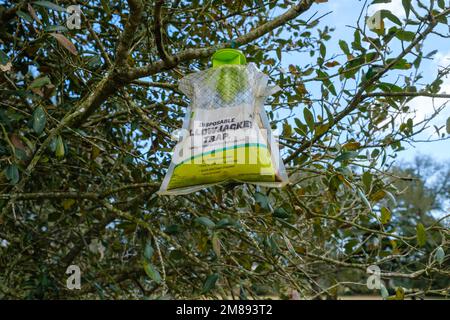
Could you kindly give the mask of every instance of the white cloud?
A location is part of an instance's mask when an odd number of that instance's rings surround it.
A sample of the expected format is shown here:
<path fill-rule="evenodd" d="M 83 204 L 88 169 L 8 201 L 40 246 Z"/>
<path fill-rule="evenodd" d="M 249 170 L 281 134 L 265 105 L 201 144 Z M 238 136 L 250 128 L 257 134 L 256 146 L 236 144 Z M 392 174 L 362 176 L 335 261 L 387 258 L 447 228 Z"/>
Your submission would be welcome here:
<path fill-rule="evenodd" d="M 439 128 L 446 125 L 446 121 L 450 116 L 450 99 L 443 98 L 418 97 L 411 100 L 407 105 L 409 108 L 409 112 L 404 113 L 395 119 L 394 123 L 397 128 L 409 118 L 413 119 L 415 125 L 425 120 L 432 118 L 426 125 L 428 127 L 416 137 L 421 140 L 438 138 L 437 133 L 434 127 L 435 126 Z M 430 63 L 430 69 L 436 74 L 438 69 L 450 65 L 450 52 L 446 53 L 442 53 L 436 54 L 436 55 L 432 63 Z M 442 79 L 443 81 L 440 92 L 441 94 L 445 93 L 450 94 L 450 76 Z M 390 122 L 392 120 L 388 118 L 379 125 L 382 126 Z M 433 115 L 443 106 L 444 106 L 437 115 Z M 445 132 L 445 127 L 444 130 L 440 130 L 440 134 Z M 422 123 L 418 128 L 420 128 L 426 123 Z"/>
<path fill-rule="evenodd" d="M 415 114 L 414 120 L 417 122 L 424 120 L 432 116 L 436 109 L 445 104 L 447 104 L 445 108 L 430 122 L 430 128 L 425 133 L 428 135 L 436 134 L 433 124 L 440 127 L 446 124 L 446 120 L 450 115 L 450 99 L 442 98 L 437 98 L 435 99 L 427 97 L 419 97 L 412 100 L 409 104 L 411 109 Z M 436 71 L 440 68 L 450 65 L 450 52 L 444 53 L 438 51 L 430 67 L 435 71 Z M 442 78 L 443 82 L 440 92 L 450 94 L 450 77 Z"/>

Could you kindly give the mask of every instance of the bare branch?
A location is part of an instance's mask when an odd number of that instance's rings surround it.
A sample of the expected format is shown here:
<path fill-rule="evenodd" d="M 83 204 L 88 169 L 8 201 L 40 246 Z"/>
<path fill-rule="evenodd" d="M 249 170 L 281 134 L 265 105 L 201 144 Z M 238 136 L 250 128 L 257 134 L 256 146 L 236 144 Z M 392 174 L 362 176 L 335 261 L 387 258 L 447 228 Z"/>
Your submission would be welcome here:
<path fill-rule="evenodd" d="M 171 61 L 172 57 L 168 54 L 164 46 L 164 40 L 163 42 L 164 33 L 163 35 L 162 12 L 162 5 L 163 7 L 165 1 L 163 0 L 157 0 L 155 4 L 154 13 L 154 26 L 153 30 L 154 32 L 155 42 L 157 49 L 158 52 L 161 58 L 165 63 L 169 64 L 173 63 Z"/>
<path fill-rule="evenodd" d="M 143 67 L 134 68 L 129 71 L 127 75 L 130 81 L 143 77 L 152 75 L 165 70 L 173 68 L 180 63 L 196 59 L 205 58 L 211 56 L 216 50 L 230 46 L 226 43 L 225 43 L 214 46 L 196 49 L 187 49 L 176 54 L 168 62 L 161 60 Z M 251 42 L 263 36 L 297 17 L 308 10 L 314 2 L 314 0 L 302 0 L 283 14 L 265 23 L 246 34 L 233 40 L 236 46 L 241 46 Z"/>
<path fill-rule="evenodd" d="M 123 32 L 119 40 L 119 43 L 116 52 L 116 56 L 115 65 L 119 67 L 125 66 L 127 63 L 127 57 L 133 41 L 136 31 L 138 27 L 141 22 L 143 11 L 143 3 L 139 0 L 128 0 L 129 10 L 130 8 L 128 19 Z"/>

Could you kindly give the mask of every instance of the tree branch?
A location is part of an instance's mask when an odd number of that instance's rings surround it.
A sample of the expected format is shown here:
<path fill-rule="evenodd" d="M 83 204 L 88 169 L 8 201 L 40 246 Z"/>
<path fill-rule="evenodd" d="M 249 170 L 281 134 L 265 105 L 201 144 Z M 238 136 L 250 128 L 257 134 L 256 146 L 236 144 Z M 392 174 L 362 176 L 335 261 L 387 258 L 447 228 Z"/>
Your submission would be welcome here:
<path fill-rule="evenodd" d="M 138 27 L 141 22 L 143 10 L 143 3 L 139 0 L 128 0 L 129 9 L 130 9 L 127 22 L 120 38 L 119 43 L 117 47 L 116 54 L 115 65 L 120 68 L 127 65 L 127 59 L 136 31 Z"/>
<path fill-rule="evenodd" d="M 162 5 L 163 7 L 165 1 L 163 0 L 157 0 L 155 4 L 154 13 L 154 26 L 153 30 L 155 39 L 155 43 L 157 48 L 158 53 L 163 61 L 168 64 L 172 64 L 171 59 L 173 58 L 169 55 L 165 49 L 163 40 L 163 36 L 162 11 Z"/>
<path fill-rule="evenodd" d="M 437 20 L 432 19 L 429 24 L 425 31 L 417 36 L 415 40 L 411 42 L 409 46 L 406 48 L 394 59 L 381 70 L 379 71 L 371 78 L 363 84 L 350 102 L 343 110 L 334 117 L 333 125 L 326 131 L 320 134 L 314 136 L 311 140 L 303 142 L 301 146 L 284 160 L 284 163 L 288 163 L 297 157 L 305 150 L 321 139 L 331 128 L 334 125 L 340 122 L 344 118 L 358 107 L 360 102 L 363 100 L 365 91 L 385 74 L 389 70 L 416 47 L 421 41 L 425 39 L 427 35 L 431 33 L 437 24 Z M 450 10 L 449 8 L 448 10 L 444 11 L 443 14 L 447 14 Z"/>
<path fill-rule="evenodd" d="M 175 55 L 167 62 L 163 60 L 160 60 L 146 66 L 131 69 L 127 75 L 130 81 L 143 77 L 153 75 L 159 72 L 173 68 L 180 63 L 195 59 L 206 58 L 212 55 L 217 50 L 229 46 L 229 43 L 223 43 L 218 45 L 202 48 L 184 50 Z M 263 36 L 297 17 L 308 10 L 314 2 L 314 0 L 303 0 L 292 7 L 283 14 L 245 34 L 233 40 L 236 46 L 241 46 L 251 42 Z"/>
<path fill-rule="evenodd" d="M 421 97 L 442 98 L 450 98 L 450 94 L 438 94 L 426 92 L 375 92 L 371 93 L 365 94 L 361 96 L 361 100 L 364 100 L 365 98 L 372 97 Z"/>

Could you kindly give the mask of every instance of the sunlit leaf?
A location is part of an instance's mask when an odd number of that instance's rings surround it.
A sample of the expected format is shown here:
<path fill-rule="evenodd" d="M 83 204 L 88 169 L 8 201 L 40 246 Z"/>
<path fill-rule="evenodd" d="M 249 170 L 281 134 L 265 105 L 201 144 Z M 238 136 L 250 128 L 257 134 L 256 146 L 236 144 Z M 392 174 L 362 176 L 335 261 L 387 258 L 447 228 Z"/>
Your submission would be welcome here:
<path fill-rule="evenodd" d="M 416 227 L 416 234 L 417 242 L 420 247 L 423 247 L 426 243 L 427 236 L 426 235 L 426 230 L 423 224 L 422 223 L 418 223 Z"/>

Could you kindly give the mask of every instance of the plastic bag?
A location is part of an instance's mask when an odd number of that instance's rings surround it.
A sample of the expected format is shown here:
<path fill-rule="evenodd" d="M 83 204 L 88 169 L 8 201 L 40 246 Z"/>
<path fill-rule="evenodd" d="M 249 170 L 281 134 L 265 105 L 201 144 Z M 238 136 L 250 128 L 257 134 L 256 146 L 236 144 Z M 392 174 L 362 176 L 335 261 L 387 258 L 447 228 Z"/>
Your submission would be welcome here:
<path fill-rule="evenodd" d="M 180 81 L 179 89 L 190 98 L 191 104 L 184 120 L 181 137 L 174 149 L 172 161 L 158 193 L 162 195 L 178 195 L 190 193 L 210 186 L 231 181 L 253 184 L 270 187 L 282 187 L 289 181 L 280 155 L 277 142 L 273 136 L 267 116 L 264 109 L 264 103 L 267 97 L 278 91 L 279 87 L 268 86 L 268 76 L 258 70 L 254 63 L 246 65 L 238 65 L 226 64 L 188 75 Z"/>

